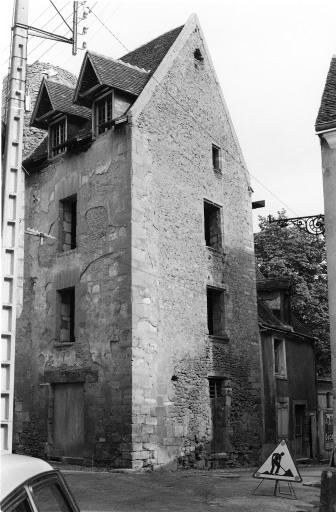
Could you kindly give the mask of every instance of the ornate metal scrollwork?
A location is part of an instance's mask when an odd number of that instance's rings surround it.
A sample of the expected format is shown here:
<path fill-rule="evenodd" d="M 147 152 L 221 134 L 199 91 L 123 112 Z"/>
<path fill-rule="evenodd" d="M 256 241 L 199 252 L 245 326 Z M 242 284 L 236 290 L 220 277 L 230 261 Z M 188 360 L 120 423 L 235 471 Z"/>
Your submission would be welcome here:
<path fill-rule="evenodd" d="M 275 219 L 271 216 L 268 217 L 269 223 L 277 223 L 281 227 L 286 227 L 291 224 L 300 228 L 304 230 L 310 234 L 316 235 L 316 236 L 325 234 L 325 224 L 324 215 L 320 214 L 319 215 L 293 218 Z"/>

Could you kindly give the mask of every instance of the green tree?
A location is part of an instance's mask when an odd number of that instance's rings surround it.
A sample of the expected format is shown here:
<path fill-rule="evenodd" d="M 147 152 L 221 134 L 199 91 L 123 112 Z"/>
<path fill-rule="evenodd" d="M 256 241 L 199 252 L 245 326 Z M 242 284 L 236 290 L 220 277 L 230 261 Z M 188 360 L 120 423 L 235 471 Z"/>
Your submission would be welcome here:
<path fill-rule="evenodd" d="M 330 375 L 330 344 L 328 310 L 327 281 L 327 269 L 325 243 L 324 236 L 314 236 L 295 226 L 282 227 L 276 223 L 269 223 L 267 218 L 260 216 L 259 221 L 260 232 L 254 234 L 255 250 L 258 267 L 265 277 L 274 278 L 282 276 L 290 277 L 292 281 L 291 298 L 291 306 L 295 316 L 307 326 L 315 340 L 315 349 L 318 375 Z M 285 219 L 287 213 L 283 210 L 278 213 L 278 219 Z"/>

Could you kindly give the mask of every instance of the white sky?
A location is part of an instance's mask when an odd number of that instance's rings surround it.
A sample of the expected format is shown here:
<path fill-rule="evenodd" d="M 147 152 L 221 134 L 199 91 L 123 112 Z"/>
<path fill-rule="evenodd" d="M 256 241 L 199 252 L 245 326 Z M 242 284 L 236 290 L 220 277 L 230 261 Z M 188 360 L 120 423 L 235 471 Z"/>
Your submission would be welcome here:
<path fill-rule="evenodd" d="M 290 216 L 310 215 L 323 212 L 322 178 L 319 141 L 314 132 L 314 125 L 332 55 L 336 53 L 336 0 L 90 0 L 86 3 L 127 49 L 131 50 L 167 31 L 185 23 L 190 14 L 194 12 L 198 15 L 210 52 L 251 176 L 251 181 L 254 191 L 253 200 L 266 199 L 266 208 L 254 211 L 253 215 L 275 213 L 284 206 Z M 28 63 L 40 60 L 58 65 L 78 74 L 84 52 L 79 50 L 77 58 L 71 55 L 71 46 L 31 37 L 28 48 Z M 127 52 L 92 13 L 80 26 L 89 26 L 88 35 L 79 37 L 79 46 L 86 40 L 87 48 L 117 58 Z M 65 35 L 68 30 L 48 0 L 29 0 L 29 24 Z M 13 1 L 8 0 L 1 5 L 1 57 L 2 73 L 6 73 Z M 52 0 L 56 5 L 71 25 L 72 0 Z"/>

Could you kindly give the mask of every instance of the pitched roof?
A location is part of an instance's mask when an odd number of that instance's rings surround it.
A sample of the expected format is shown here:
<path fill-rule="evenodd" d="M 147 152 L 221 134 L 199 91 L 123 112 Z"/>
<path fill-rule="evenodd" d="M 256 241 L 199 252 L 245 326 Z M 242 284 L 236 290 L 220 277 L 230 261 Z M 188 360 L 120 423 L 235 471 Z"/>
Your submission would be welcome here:
<path fill-rule="evenodd" d="M 31 118 L 30 125 L 40 128 L 47 128 L 47 119 L 39 120 L 39 117 L 51 111 L 50 115 L 57 113 L 62 113 L 66 114 L 87 120 L 91 119 L 91 109 L 73 104 L 72 100 L 74 92 L 74 88 L 68 86 L 51 80 L 43 79 L 39 91 Z"/>
<path fill-rule="evenodd" d="M 144 69 L 149 70 L 153 74 L 165 56 L 183 28 L 183 25 L 162 35 L 121 57 L 121 60 Z"/>
<path fill-rule="evenodd" d="M 258 297 L 257 303 L 258 307 L 258 311 L 259 323 L 263 327 L 271 330 L 282 331 L 287 336 L 293 336 L 297 335 L 306 337 L 307 338 L 313 338 L 308 328 L 297 319 L 295 315 L 291 312 L 291 320 L 290 325 L 286 324 L 279 319 L 273 312 L 266 302 L 262 298 Z"/>
<path fill-rule="evenodd" d="M 107 87 L 115 88 L 133 95 L 138 96 L 144 88 L 151 76 L 156 70 L 183 28 L 183 25 L 166 33 L 156 38 L 148 43 L 125 55 L 117 60 L 111 58 L 91 51 L 86 53 L 75 92 L 74 100 L 77 104 L 86 105 L 90 105 L 94 97 L 98 92 L 103 93 Z"/>
<path fill-rule="evenodd" d="M 330 65 L 323 94 L 322 96 L 320 108 L 318 114 L 315 125 L 315 128 L 317 132 L 334 128 L 336 128 L 336 56 L 333 56 Z"/>
<path fill-rule="evenodd" d="M 88 52 L 89 56 L 96 72 L 101 83 L 112 87 L 138 96 L 149 79 L 148 71 L 140 68 L 93 52 Z"/>
<path fill-rule="evenodd" d="M 55 110 L 65 113 L 73 114 L 73 115 L 87 119 L 91 119 L 91 110 L 85 107 L 74 105 L 72 101 L 74 92 L 74 88 L 49 80 L 47 80 L 46 83 L 52 104 Z"/>

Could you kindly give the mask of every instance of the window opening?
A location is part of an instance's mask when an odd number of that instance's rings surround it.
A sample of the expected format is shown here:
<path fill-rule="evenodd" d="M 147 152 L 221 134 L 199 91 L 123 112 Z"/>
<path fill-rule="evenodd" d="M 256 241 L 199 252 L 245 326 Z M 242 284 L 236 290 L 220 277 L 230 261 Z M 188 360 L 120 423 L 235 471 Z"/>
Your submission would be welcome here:
<path fill-rule="evenodd" d="M 329 408 L 333 408 L 333 396 L 331 392 L 327 392 L 326 395 L 326 407 Z"/>
<path fill-rule="evenodd" d="M 207 287 L 207 319 L 208 329 L 209 335 L 220 336 L 224 336 L 224 292 L 218 289 Z"/>
<path fill-rule="evenodd" d="M 98 135 L 107 131 L 112 127 L 113 112 L 112 103 L 113 105 L 112 98 L 112 93 L 109 94 L 100 99 L 96 101 L 95 105 L 96 135 Z"/>
<path fill-rule="evenodd" d="M 276 339 L 274 339 L 274 368 L 275 374 L 282 376 L 286 376 L 286 370 L 285 349 L 285 344 L 284 340 Z"/>
<path fill-rule="evenodd" d="M 203 63 L 204 59 L 202 54 L 199 48 L 197 48 L 194 52 L 194 58 L 201 63 Z"/>
<path fill-rule="evenodd" d="M 77 196 L 75 195 L 60 201 L 61 232 L 60 243 L 60 247 L 61 251 L 67 251 L 76 248 L 76 237 L 77 215 Z"/>
<path fill-rule="evenodd" d="M 217 249 L 222 246 L 221 227 L 221 208 L 211 203 L 204 201 L 204 222 L 205 238 L 206 246 L 211 247 Z"/>
<path fill-rule="evenodd" d="M 63 343 L 75 341 L 75 288 L 71 287 L 58 291 L 59 305 L 59 341 Z"/>
<path fill-rule="evenodd" d="M 221 159 L 220 148 L 217 146 L 213 144 L 212 147 L 212 159 L 213 169 L 216 171 L 221 171 L 221 167 L 220 163 Z"/>
<path fill-rule="evenodd" d="M 215 399 L 221 397 L 223 397 L 223 379 L 221 378 L 216 378 L 212 377 L 210 378 L 209 379 L 209 389 L 210 397 L 211 399 Z"/>
<path fill-rule="evenodd" d="M 49 130 L 50 136 L 50 153 L 52 157 L 65 152 L 66 148 L 65 141 L 66 143 L 66 120 L 64 119 L 60 121 L 51 125 Z"/>

